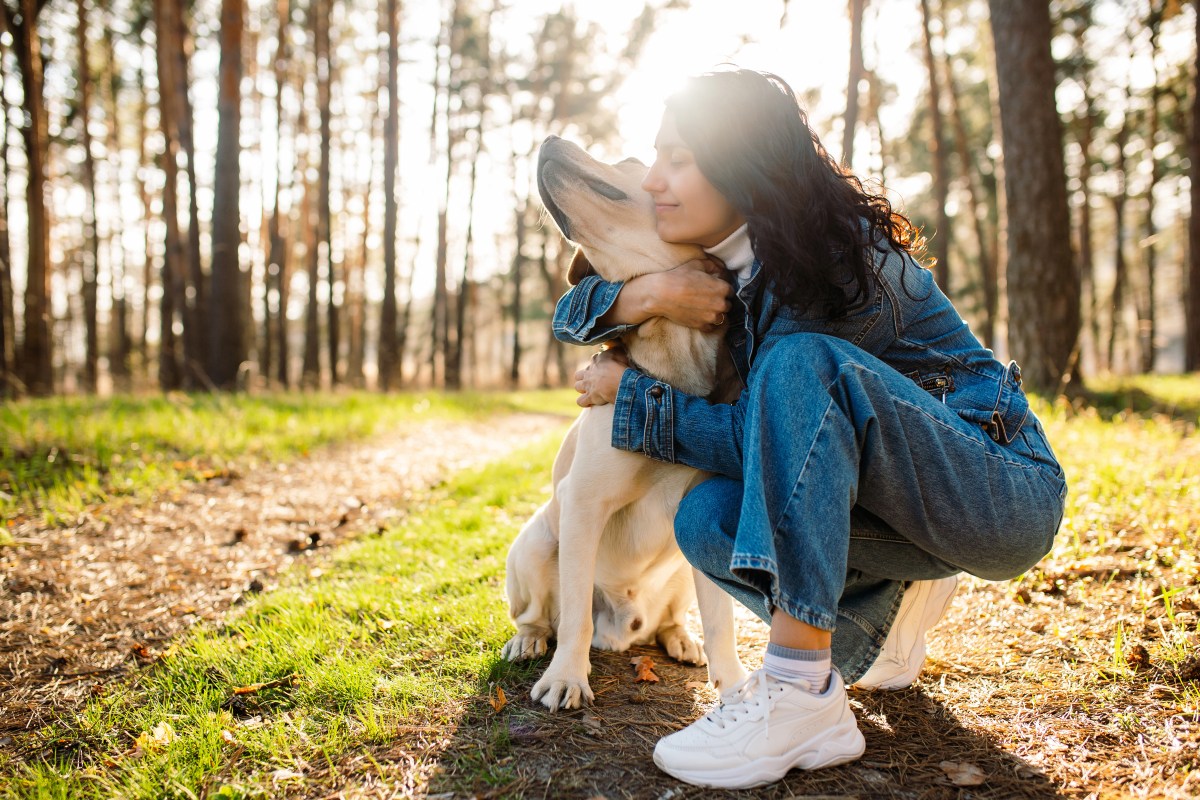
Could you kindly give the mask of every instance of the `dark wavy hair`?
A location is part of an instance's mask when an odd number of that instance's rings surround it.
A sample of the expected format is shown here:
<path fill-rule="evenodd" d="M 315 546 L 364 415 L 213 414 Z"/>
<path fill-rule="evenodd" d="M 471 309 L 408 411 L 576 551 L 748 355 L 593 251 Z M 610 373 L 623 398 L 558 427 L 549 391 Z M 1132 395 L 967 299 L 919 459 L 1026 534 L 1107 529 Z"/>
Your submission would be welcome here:
<path fill-rule="evenodd" d="M 695 76 L 667 100 L 666 107 L 705 178 L 746 218 L 752 246 L 767 280 L 783 303 L 803 311 L 814 307 L 831 316 L 843 316 L 850 307 L 872 295 L 871 276 L 874 260 L 870 250 L 881 236 L 894 247 L 919 257 L 922 246 L 919 233 L 905 216 L 894 209 L 886 197 L 869 192 L 858 178 L 841 168 L 822 146 L 790 86 L 776 74 L 729 67 Z"/>

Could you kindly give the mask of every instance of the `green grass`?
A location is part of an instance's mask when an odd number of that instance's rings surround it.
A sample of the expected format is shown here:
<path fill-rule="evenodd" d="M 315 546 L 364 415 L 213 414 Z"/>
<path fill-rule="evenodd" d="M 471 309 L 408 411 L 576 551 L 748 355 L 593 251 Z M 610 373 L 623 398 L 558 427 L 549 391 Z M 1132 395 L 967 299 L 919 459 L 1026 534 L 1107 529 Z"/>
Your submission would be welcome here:
<path fill-rule="evenodd" d="M 348 760 L 394 742 L 406 725 L 429 725 L 449 736 L 467 705 L 496 681 L 507 690 L 527 682 L 535 666 L 512 672 L 496 655 L 510 632 L 502 592 L 503 555 L 522 521 L 547 497 L 550 464 L 559 436 L 548 439 L 492 466 L 457 477 L 413 509 L 399 527 L 341 548 L 320 575 L 294 571 L 279 590 L 255 598 L 219 625 L 194 629 L 163 658 L 51 728 L 25 735 L 0 752 L 0 798 L 270 797 L 317 790 L 326 770 L 354 779 Z M 1012 604 L 1036 602 L 1048 641 L 1062 643 L 1028 658 L 1036 677 L 1013 672 L 1012 692 L 1052 686 L 1054 702 L 1030 703 L 1027 724 L 1068 732 L 1080 714 L 1117 743 L 1200 714 L 1200 682 L 1176 678 L 1175 671 L 1197 656 L 1196 586 L 1200 584 L 1200 441 L 1195 410 L 1200 408 L 1200 378 L 1143 378 L 1096 388 L 1097 406 L 1033 401 L 1070 479 L 1069 504 L 1057 547 L 1044 563 L 1003 587 Z M 570 394 L 499 396 L 474 406 L 452 396 L 443 410 L 431 396 L 425 415 L 468 416 L 530 402 L 563 411 Z M 503 786 L 507 779 L 500 761 L 481 757 L 472 780 Z M 370 424 L 411 421 L 422 398 L 391 398 L 401 409 Z M 1154 667 L 1135 673 L 1127 661 L 1131 645 L 1146 645 Z M 250 454 L 302 452 L 321 438 L 312 434 L 277 450 L 244 448 Z M 346 418 L 335 400 L 313 398 L 332 419 Z M 1161 768 L 1159 740 L 1151 736 L 1147 770 Z M 275 681 L 277 686 L 237 697 L 233 688 Z M 1106 751 L 1101 757 L 1115 770 L 1121 758 Z M 233 424 L 220 441 L 240 441 Z M 496 748 L 508 749 L 498 728 Z M 1055 778 L 1089 781 L 1072 773 Z"/>
<path fill-rule="evenodd" d="M 332 764 L 352 749 L 391 741 L 400 722 L 449 723 L 465 697 L 487 691 L 488 680 L 522 680 L 529 669 L 512 673 L 497 657 L 509 629 L 502 587 L 503 559 L 519 526 L 548 495 L 549 467 L 562 432 L 497 464 L 459 476 L 413 511 L 402 526 L 342 548 L 319 577 L 293 572 L 282 588 L 257 598 L 221 625 L 195 630 L 159 661 L 105 697 L 93 701 L 72 719 L 16 743 L 24 757 L 0 756 L 0 795 L 6 798 L 167 798 L 274 796 L 282 783 L 304 781 L 277 771 L 302 772 L 306 765 Z M 235 696 L 234 688 L 279 681 L 277 687 Z"/>
<path fill-rule="evenodd" d="M 435 421 L 465 420 L 518 411 L 564 412 L 574 394 L 562 390 L 553 392 L 418 394 L 385 395 L 365 392 L 249 395 L 179 394 L 102 399 L 74 397 L 0 404 L 0 521 L 29 516 L 46 525 L 69 522 L 84 509 L 118 498 L 144 499 L 186 480 L 194 480 L 248 467 L 259 460 L 293 458 L 335 441 L 357 440 L 385 430 Z"/>

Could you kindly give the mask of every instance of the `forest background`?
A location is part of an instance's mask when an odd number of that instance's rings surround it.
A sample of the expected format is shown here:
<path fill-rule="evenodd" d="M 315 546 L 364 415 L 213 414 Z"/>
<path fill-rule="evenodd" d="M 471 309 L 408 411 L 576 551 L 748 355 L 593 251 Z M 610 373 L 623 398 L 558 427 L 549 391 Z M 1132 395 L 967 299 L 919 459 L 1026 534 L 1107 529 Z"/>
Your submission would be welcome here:
<path fill-rule="evenodd" d="M 802 92 L 813 124 L 831 153 L 865 179 L 877 181 L 924 229 L 939 282 L 988 346 L 1021 362 L 1031 387 L 1053 393 L 1100 373 L 1175 372 L 1200 368 L 1200 250 L 1197 231 L 1196 9 L 1179 0 L 1029 3 L 1031 14 L 976 0 L 830 4 L 729 4 L 667 0 L 564 4 L 542 0 L 198 0 L 186 4 L 157 0 L 5 0 L 0 15 L 4 129 L 0 139 L 0 390 L 10 395 L 126 390 L 361 386 L 384 389 L 563 385 L 575 362 L 549 334 L 548 317 L 562 291 L 570 247 L 543 217 L 531 176 L 538 143 L 550 132 L 576 140 L 601 157 L 646 156 L 666 93 L 683 77 L 725 60 L 778 72 Z"/>

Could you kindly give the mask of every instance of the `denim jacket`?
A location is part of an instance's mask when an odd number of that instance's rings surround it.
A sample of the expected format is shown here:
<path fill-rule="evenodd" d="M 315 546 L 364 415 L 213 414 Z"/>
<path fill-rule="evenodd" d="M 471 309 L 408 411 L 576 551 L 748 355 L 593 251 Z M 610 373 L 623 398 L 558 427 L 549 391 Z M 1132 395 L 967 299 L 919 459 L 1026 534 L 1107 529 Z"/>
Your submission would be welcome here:
<path fill-rule="evenodd" d="M 615 402 L 612 445 L 619 449 L 641 452 L 657 460 L 681 463 L 741 479 L 744 402 L 759 359 L 782 337 L 795 333 L 825 333 L 851 342 L 913 380 L 1002 445 L 1009 445 L 1030 416 L 1028 401 L 1022 389 L 1020 370 L 1014 361 L 1005 366 L 983 347 L 934 281 L 931 271 L 921 268 L 909 254 L 883 244 L 872 249 L 875 261 L 869 294 L 836 320 L 815 311 L 801 312 L 783 304 L 762 279 L 758 262 L 752 266 L 750 279 L 739 289 L 729 320 L 726 342 L 744 390 L 733 405 L 712 404 L 631 369 L 624 372 Z M 555 337 L 565 342 L 589 345 L 616 338 L 634 326 L 601 327 L 597 320 L 613 306 L 622 286 L 589 275 L 559 299 L 553 322 Z"/>

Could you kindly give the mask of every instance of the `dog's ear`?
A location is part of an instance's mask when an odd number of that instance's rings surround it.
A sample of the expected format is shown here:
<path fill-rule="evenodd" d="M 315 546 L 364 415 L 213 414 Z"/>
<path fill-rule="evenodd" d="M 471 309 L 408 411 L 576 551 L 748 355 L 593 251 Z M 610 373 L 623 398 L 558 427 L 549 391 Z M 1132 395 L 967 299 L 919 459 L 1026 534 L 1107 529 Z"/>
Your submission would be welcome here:
<path fill-rule="evenodd" d="M 597 273 L 589 261 L 581 248 L 577 248 L 572 259 L 568 269 L 567 278 L 568 283 L 573 286 L 577 284 L 585 277 Z"/>

